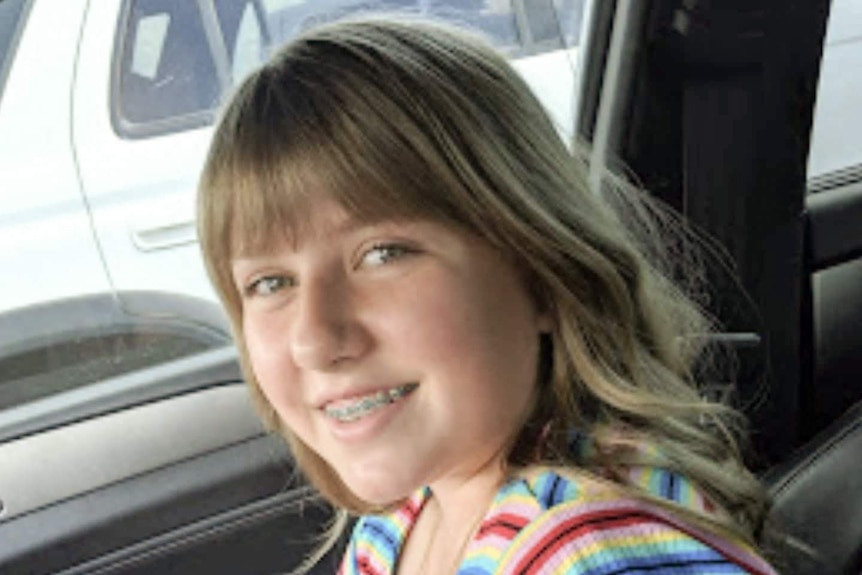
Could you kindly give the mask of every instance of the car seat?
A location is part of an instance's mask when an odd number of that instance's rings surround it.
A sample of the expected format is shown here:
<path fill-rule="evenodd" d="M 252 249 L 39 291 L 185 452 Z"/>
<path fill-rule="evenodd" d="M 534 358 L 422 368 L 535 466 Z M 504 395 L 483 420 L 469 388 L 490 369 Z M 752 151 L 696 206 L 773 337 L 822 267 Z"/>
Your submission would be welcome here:
<path fill-rule="evenodd" d="M 810 549 L 792 548 L 788 550 L 782 572 L 789 575 L 859 575 L 862 571 L 862 401 L 847 411 L 844 415 L 793 454 L 790 459 L 767 472 L 763 478 L 775 500 L 771 518 L 777 528 Z"/>

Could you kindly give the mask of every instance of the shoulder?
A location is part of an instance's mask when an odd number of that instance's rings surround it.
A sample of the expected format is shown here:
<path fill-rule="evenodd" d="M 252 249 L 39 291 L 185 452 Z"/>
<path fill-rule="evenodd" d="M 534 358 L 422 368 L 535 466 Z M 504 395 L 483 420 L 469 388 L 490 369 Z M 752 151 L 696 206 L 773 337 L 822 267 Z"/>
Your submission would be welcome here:
<path fill-rule="evenodd" d="M 526 480 L 545 510 L 522 529 L 501 558 L 499 574 L 570 575 L 588 573 L 592 575 L 641 573 L 645 572 L 658 573 L 773 574 L 771 568 L 751 550 L 738 542 L 722 538 L 692 526 L 664 507 L 624 495 L 620 491 L 564 473 L 544 472 Z M 694 502 L 684 489 L 675 488 L 676 497 L 666 497 L 678 503 Z M 650 476 L 658 486 L 676 485 L 676 480 L 661 474 Z M 560 497 L 561 493 L 568 493 L 570 497 Z"/>
<path fill-rule="evenodd" d="M 360 517 L 356 522 L 354 526 L 338 572 L 339 575 L 387 575 L 393 572 L 393 568 L 400 545 L 400 535 L 392 522 L 385 517 L 371 515 Z"/>
<path fill-rule="evenodd" d="M 548 575 L 557 575 L 583 573 L 610 574 L 638 573 L 645 571 L 664 573 L 701 573 L 708 567 L 727 566 L 727 562 L 720 553 L 672 525 L 626 500 L 568 503 L 550 509 L 524 529 L 513 542 L 501 563 L 502 573 L 525 573 Z M 747 573 L 740 568 L 715 571 L 722 573 Z"/>

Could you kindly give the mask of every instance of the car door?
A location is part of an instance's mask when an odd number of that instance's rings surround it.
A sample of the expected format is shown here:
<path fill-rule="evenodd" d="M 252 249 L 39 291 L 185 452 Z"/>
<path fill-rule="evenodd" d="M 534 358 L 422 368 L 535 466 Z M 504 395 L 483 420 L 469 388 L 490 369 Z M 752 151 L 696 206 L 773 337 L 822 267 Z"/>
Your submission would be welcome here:
<path fill-rule="evenodd" d="M 125 298 L 129 292 L 153 292 L 168 297 L 182 295 L 213 302 L 215 297 L 209 285 L 197 251 L 194 218 L 195 183 L 204 158 L 218 103 L 231 84 L 232 72 L 226 49 L 227 21 L 224 34 L 211 2 L 146 0 L 90 2 L 79 49 L 73 104 L 74 145 L 84 193 L 91 208 L 92 224 L 115 290 L 130 312 L 159 314 L 159 300 Z M 253 2 L 238 2 L 234 6 L 249 7 L 254 16 Z M 256 64 L 263 55 L 258 47 Z"/>
<path fill-rule="evenodd" d="M 87 1 L 73 0 L 51 8 L 50 3 L 27 0 L 10 0 L 0 5 L 0 174 L 0 265 L 5 270 L 0 286 L 0 314 L 18 308 L 66 299 L 78 295 L 108 291 L 109 284 L 101 262 L 98 246 L 93 237 L 71 147 L 70 100 L 75 68 L 75 50 L 83 25 Z M 59 30 L 51 25 L 49 18 L 59 18 L 66 24 Z M 55 53 L 45 54 L 45 45 L 54 46 Z"/>

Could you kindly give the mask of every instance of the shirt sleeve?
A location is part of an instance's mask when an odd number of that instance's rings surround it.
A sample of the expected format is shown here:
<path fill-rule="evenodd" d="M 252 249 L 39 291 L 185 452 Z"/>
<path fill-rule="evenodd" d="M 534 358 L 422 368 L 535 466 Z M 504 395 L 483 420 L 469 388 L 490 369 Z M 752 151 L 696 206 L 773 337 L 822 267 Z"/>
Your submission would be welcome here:
<path fill-rule="evenodd" d="M 559 505 L 548 510 L 520 533 L 504 555 L 498 573 L 508 575 L 610 575 L 657 574 L 676 575 L 713 574 L 718 575 L 743 574 L 774 575 L 774 571 L 757 556 L 731 542 L 722 541 L 718 548 L 683 527 L 652 511 L 651 506 L 625 500 L 605 502 L 583 502 Z"/>

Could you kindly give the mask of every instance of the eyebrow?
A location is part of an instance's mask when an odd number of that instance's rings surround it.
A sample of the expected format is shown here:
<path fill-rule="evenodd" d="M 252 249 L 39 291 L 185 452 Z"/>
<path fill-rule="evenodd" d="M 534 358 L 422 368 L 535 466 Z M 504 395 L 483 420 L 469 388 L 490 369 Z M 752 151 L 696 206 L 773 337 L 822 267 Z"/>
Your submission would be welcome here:
<path fill-rule="evenodd" d="M 316 236 L 323 239 L 332 238 L 342 238 L 350 235 L 364 228 L 384 226 L 388 224 L 403 225 L 417 221 L 417 218 L 402 218 L 382 217 L 366 218 L 356 217 L 348 213 L 344 218 L 334 226 L 326 228 L 323 232 L 315 232 L 314 227 L 308 224 L 299 226 L 304 229 L 304 234 L 292 229 L 292 233 L 286 233 L 284 239 L 288 242 L 293 252 L 297 251 L 304 238 Z M 249 262 L 273 256 L 281 249 L 276 241 L 267 242 L 267 249 L 260 250 L 250 253 L 237 252 L 230 258 L 231 266 L 239 262 Z"/>

